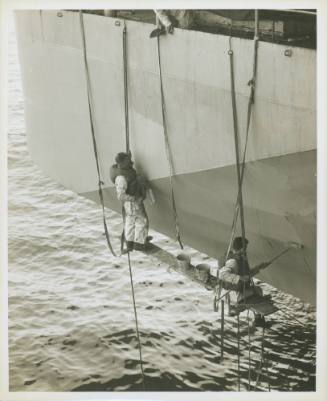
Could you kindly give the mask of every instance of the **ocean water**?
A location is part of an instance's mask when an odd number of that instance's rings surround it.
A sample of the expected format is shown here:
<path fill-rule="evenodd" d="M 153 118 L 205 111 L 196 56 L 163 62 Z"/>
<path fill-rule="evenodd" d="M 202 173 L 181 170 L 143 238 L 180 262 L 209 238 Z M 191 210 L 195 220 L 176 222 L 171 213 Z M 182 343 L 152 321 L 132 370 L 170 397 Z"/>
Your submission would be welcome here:
<path fill-rule="evenodd" d="M 24 121 L 24 107 L 14 30 L 10 36 L 9 57 L 9 131 L 8 152 L 9 214 L 9 339 L 10 391 L 143 391 L 127 257 L 113 257 L 107 249 L 103 231 L 101 211 L 97 205 L 67 190 L 44 175 L 32 161 L 27 150 Z M 270 294 L 280 310 L 268 318 L 270 325 L 264 336 L 264 359 L 261 359 L 262 329 L 248 332 L 246 313 L 241 319 L 240 358 L 240 372 L 238 366 L 237 322 L 233 317 L 225 316 L 224 356 L 221 360 L 221 345 L 220 314 L 213 311 L 211 292 L 187 281 L 184 277 L 168 270 L 166 264 L 133 251 L 131 257 L 145 377 L 144 386 L 146 391 L 238 391 L 238 380 L 242 391 L 315 391 L 316 317 L 314 308 L 289 295 L 281 293 L 264 283 L 260 283 L 265 293 Z M 121 216 L 106 210 L 114 246 L 118 250 L 121 228 Z M 178 251 L 177 243 L 153 231 L 154 242 L 174 254 Z M 204 256 L 194 250 L 188 249 L 194 261 L 203 261 Z"/>

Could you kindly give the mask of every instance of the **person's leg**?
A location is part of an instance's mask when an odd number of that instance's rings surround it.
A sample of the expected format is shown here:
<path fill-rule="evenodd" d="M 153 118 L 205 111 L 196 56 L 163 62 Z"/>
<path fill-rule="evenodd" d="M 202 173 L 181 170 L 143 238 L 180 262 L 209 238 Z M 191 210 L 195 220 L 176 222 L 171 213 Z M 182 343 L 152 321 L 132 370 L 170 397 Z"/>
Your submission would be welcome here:
<path fill-rule="evenodd" d="M 124 231 L 127 249 L 128 250 L 132 250 L 133 248 L 134 239 L 135 233 L 135 223 L 136 217 L 135 212 L 135 208 L 132 202 L 125 202 L 124 205 L 125 212 L 125 216 Z"/>
<path fill-rule="evenodd" d="M 141 247 L 146 244 L 148 235 L 148 230 L 149 226 L 148 219 L 143 203 L 138 205 L 137 206 L 135 216 L 135 234 L 134 241 L 136 245 L 136 249 L 139 244 Z"/>

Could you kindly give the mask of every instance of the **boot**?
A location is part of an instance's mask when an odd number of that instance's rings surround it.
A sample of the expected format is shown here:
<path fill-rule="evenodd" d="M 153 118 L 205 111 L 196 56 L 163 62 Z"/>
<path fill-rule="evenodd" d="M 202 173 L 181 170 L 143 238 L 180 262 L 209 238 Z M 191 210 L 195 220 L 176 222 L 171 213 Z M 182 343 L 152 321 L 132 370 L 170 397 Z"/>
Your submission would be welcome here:
<path fill-rule="evenodd" d="M 265 317 L 259 314 L 256 314 L 255 316 L 254 323 L 255 327 L 264 327 L 266 326 Z"/>
<path fill-rule="evenodd" d="M 134 245 L 134 249 L 137 251 L 146 251 L 147 249 L 147 245 L 145 244 L 135 242 Z"/>
<path fill-rule="evenodd" d="M 132 252 L 134 248 L 134 242 L 132 241 L 126 241 L 126 247 L 122 252 L 122 254 L 125 254 L 129 252 Z"/>

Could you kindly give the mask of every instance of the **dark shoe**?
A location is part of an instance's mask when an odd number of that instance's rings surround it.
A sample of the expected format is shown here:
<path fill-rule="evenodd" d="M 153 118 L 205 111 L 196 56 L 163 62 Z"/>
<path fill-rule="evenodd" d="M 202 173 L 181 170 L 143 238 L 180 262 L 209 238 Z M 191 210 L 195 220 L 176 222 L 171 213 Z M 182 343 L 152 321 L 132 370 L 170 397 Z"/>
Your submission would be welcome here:
<path fill-rule="evenodd" d="M 126 247 L 122 252 L 122 254 L 125 254 L 129 252 L 132 252 L 134 248 L 134 242 L 132 241 L 126 241 Z"/>
<path fill-rule="evenodd" d="M 134 246 L 134 250 L 141 251 L 146 251 L 148 249 L 146 244 L 136 243 L 135 241 Z"/>
<path fill-rule="evenodd" d="M 238 315 L 239 313 L 239 312 L 238 308 L 234 305 L 230 305 L 229 312 L 229 316 L 233 317 Z"/>
<path fill-rule="evenodd" d="M 264 316 L 260 315 L 255 315 L 254 323 L 255 327 L 266 327 L 266 324 Z"/>

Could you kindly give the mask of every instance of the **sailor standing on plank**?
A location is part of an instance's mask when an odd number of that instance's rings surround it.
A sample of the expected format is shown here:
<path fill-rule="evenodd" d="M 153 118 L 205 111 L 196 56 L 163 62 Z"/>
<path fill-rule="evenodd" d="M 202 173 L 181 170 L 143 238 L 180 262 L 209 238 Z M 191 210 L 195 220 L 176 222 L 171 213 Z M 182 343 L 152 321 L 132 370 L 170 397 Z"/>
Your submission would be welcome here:
<path fill-rule="evenodd" d="M 110 177 L 116 188 L 117 198 L 123 203 L 124 234 L 126 245 L 124 253 L 134 250 L 145 250 L 147 242 L 149 224 L 143 201 L 145 200 L 148 187 L 146 180 L 140 176 L 138 176 L 133 166 L 133 162 L 129 153 L 119 152 L 115 158 L 116 164 L 112 165 L 110 171 Z"/>

